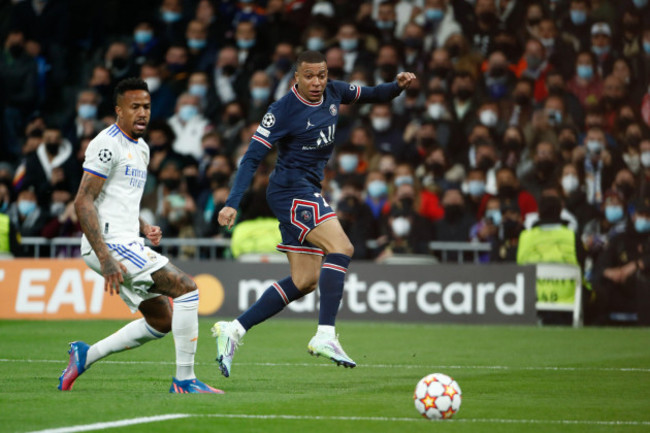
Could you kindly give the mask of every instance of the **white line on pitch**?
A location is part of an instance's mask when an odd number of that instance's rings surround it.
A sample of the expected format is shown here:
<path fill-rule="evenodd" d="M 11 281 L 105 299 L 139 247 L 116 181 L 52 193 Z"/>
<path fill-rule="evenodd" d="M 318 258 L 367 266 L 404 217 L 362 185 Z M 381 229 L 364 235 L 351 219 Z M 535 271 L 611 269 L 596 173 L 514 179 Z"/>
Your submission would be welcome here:
<path fill-rule="evenodd" d="M 164 415 L 134 418 L 108 422 L 104 422 L 82 425 L 72 426 L 57 428 L 35 431 L 30 433 L 69 433 L 82 432 L 129 426 L 139 424 L 149 423 L 190 417 L 194 415 L 184 414 L 170 414 Z"/>
<path fill-rule="evenodd" d="M 545 371 L 590 371 L 613 372 L 650 372 L 650 368 L 602 367 L 568 367 L 546 366 L 533 366 L 529 367 L 523 366 L 475 365 L 418 365 L 406 364 L 402 365 L 398 364 L 362 364 L 358 367 L 371 368 L 385 368 L 418 369 L 424 368 L 455 369 L 502 370 Z M 284 367 L 335 367 L 335 364 L 325 363 L 258 363 L 242 362 L 237 364 L 241 366 Z M 101 363 L 106 364 L 131 365 L 175 365 L 175 362 L 167 361 L 132 361 L 102 360 Z M 0 362 L 10 363 L 14 362 L 35 363 L 53 363 L 66 364 L 66 359 L 57 360 L 35 359 L 0 359 Z M 199 362 L 194 365 L 214 365 L 214 363 Z"/>

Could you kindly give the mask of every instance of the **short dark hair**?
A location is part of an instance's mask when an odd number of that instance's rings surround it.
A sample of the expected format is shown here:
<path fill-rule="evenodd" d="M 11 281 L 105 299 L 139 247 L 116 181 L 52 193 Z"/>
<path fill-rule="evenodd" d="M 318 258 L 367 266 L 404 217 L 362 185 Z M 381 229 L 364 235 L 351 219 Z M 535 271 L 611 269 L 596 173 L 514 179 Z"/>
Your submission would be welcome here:
<path fill-rule="evenodd" d="M 302 63 L 320 63 L 326 61 L 325 55 L 318 51 L 307 50 L 300 53 L 296 61 L 296 71 Z"/>
<path fill-rule="evenodd" d="M 132 78 L 127 78 L 119 82 L 116 87 L 114 93 L 114 103 L 117 105 L 119 97 L 123 96 L 125 92 L 129 91 L 138 90 L 143 90 L 149 93 L 148 85 L 145 81 L 139 78 L 135 77 L 130 77 Z"/>

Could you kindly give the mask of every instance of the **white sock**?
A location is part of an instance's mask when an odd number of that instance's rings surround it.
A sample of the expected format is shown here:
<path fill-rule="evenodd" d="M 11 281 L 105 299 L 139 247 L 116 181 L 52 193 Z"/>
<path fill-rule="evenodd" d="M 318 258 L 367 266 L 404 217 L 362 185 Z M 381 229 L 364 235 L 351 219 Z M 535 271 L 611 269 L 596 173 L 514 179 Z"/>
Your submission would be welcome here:
<path fill-rule="evenodd" d="M 231 322 L 231 326 L 233 326 L 234 333 L 237 340 L 241 340 L 246 333 L 247 332 L 245 328 L 243 327 L 239 321 L 235 319 L 235 320 Z"/>
<path fill-rule="evenodd" d="M 329 338 L 334 338 L 335 336 L 335 326 L 329 325 L 318 325 L 317 331 L 317 335 L 323 336 Z"/>
<path fill-rule="evenodd" d="M 195 378 L 194 369 L 194 359 L 196 351 L 198 336 L 198 316 L 199 294 L 197 289 L 174 299 L 173 304 L 172 329 L 176 351 L 176 379 L 181 380 L 186 380 Z"/>
<path fill-rule="evenodd" d="M 111 354 L 134 348 L 139 346 L 149 341 L 164 337 L 166 334 L 158 331 L 147 324 L 144 318 L 142 318 L 129 323 L 111 335 L 97 342 L 90 347 L 87 353 L 86 368 L 95 362 Z"/>

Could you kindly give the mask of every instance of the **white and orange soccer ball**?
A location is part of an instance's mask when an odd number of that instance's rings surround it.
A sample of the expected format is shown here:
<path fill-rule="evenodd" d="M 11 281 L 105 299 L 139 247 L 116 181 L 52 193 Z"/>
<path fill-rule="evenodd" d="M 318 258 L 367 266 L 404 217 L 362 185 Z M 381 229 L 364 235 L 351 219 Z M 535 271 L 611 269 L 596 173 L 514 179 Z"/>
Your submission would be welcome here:
<path fill-rule="evenodd" d="M 458 412 L 461 404 L 462 392 L 457 382 L 447 375 L 440 373 L 433 373 L 424 377 L 417 383 L 414 394 L 414 399 L 415 407 L 422 416 L 431 420 L 448 419 Z"/>

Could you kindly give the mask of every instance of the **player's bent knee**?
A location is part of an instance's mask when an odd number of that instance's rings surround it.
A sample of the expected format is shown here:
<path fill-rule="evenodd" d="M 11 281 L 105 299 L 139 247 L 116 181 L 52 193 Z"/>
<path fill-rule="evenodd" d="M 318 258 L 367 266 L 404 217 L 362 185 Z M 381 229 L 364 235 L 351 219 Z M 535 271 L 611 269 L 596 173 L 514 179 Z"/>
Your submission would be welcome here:
<path fill-rule="evenodd" d="M 318 276 L 314 277 L 310 277 L 294 279 L 294 283 L 299 290 L 304 294 L 307 294 L 312 292 L 317 288 L 318 284 Z"/>
<path fill-rule="evenodd" d="M 179 296 L 181 296 L 184 294 L 192 292 L 198 289 L 198 288 L 194 280 L 187 275 L 183 275 L 183 277 L 181 280 L 181 292 Z"/>
<path fill-rule="evenodd" d="M 149 316 L 145 317 L 146 323 L 157 331 L 165 334 L 171 332 L 172 323 L 172 319 L 171 315 L 166 315 L 162 316 Z"/>

